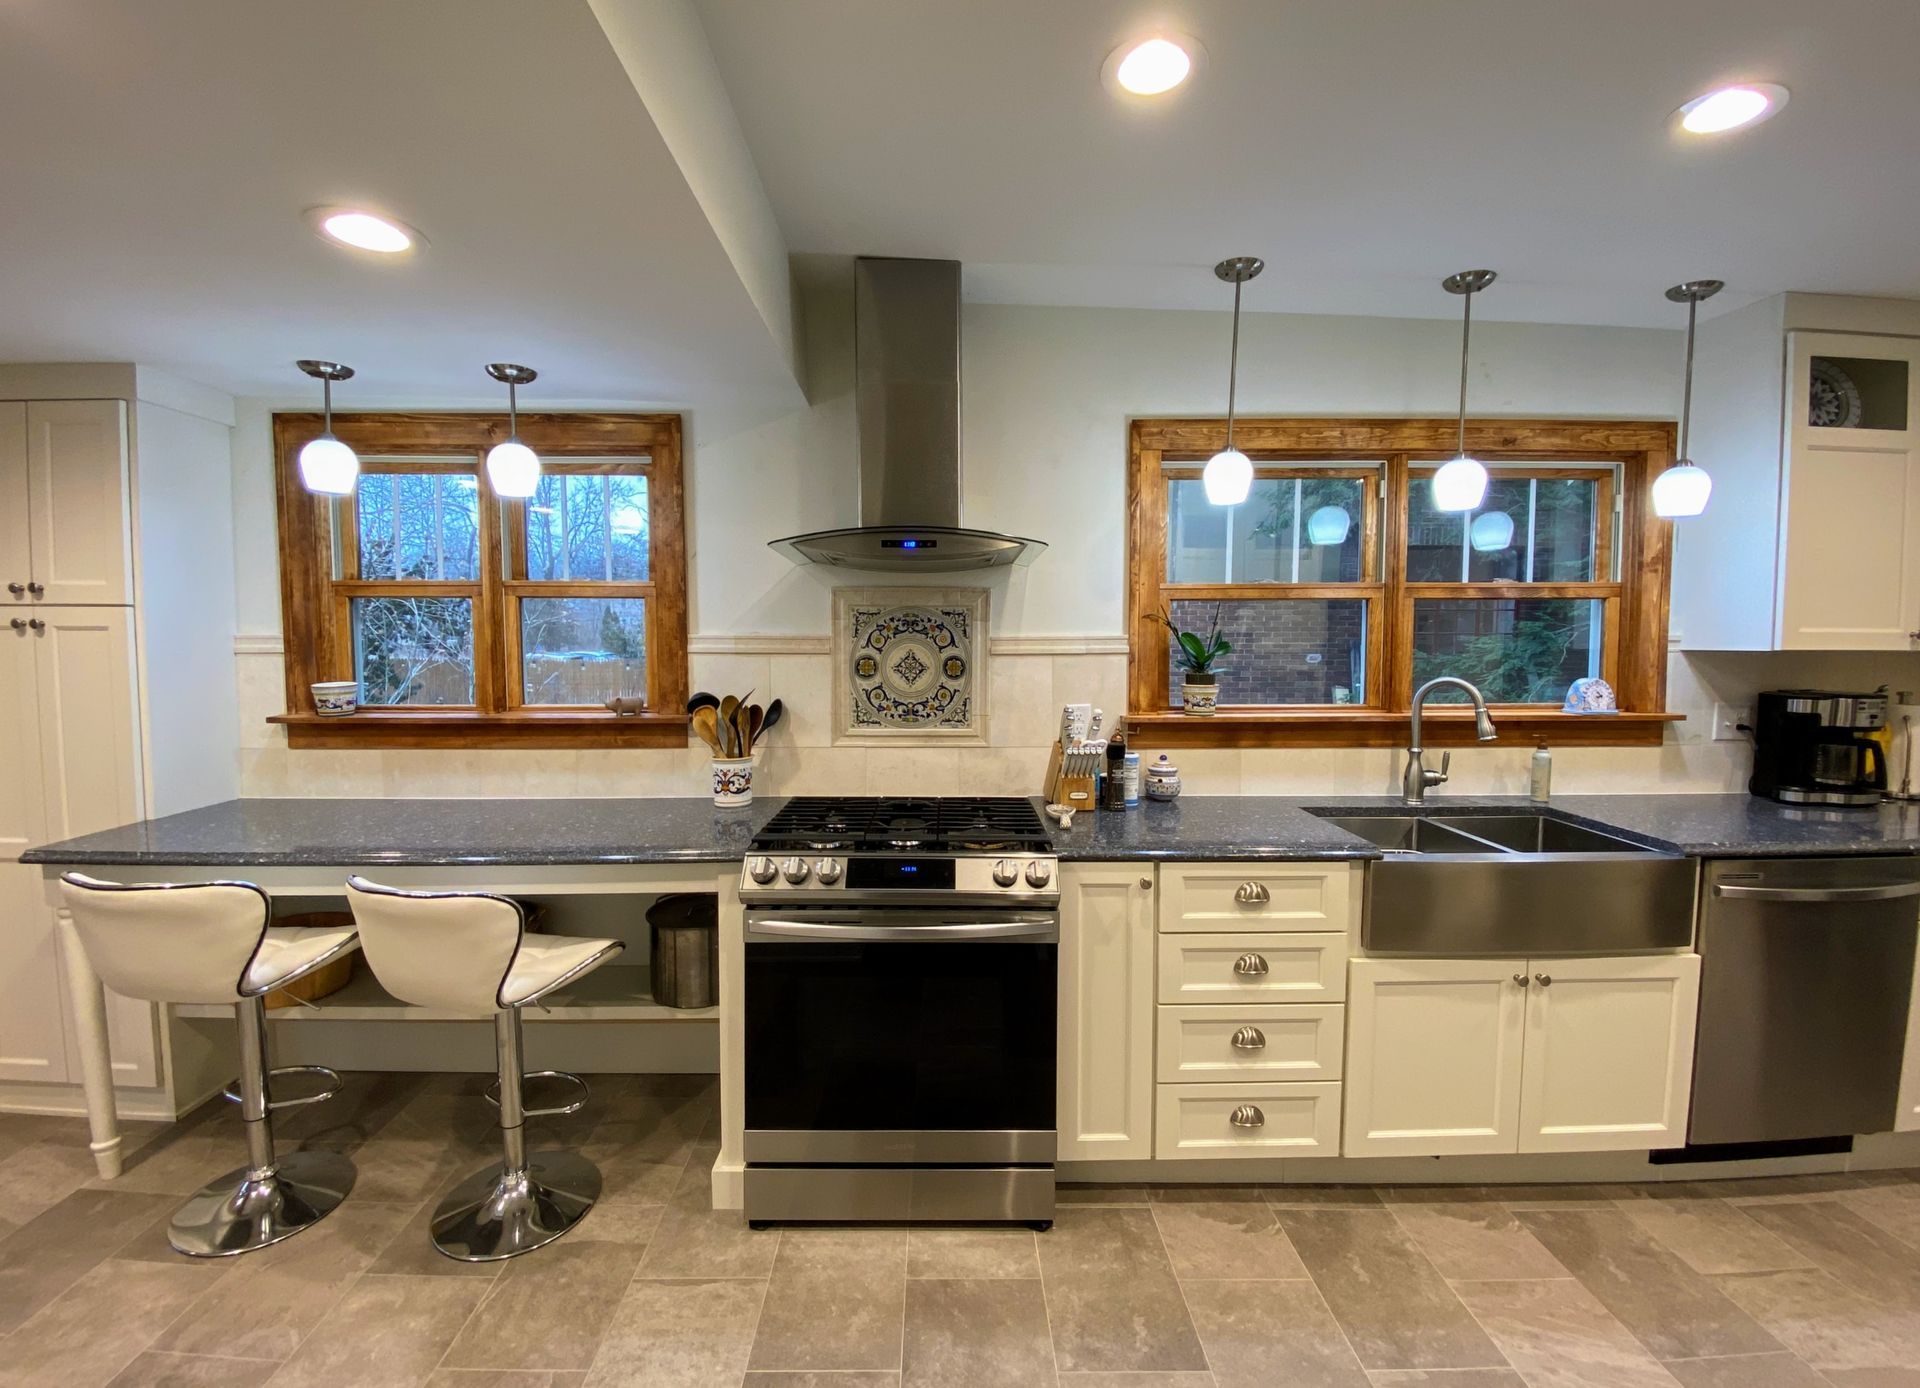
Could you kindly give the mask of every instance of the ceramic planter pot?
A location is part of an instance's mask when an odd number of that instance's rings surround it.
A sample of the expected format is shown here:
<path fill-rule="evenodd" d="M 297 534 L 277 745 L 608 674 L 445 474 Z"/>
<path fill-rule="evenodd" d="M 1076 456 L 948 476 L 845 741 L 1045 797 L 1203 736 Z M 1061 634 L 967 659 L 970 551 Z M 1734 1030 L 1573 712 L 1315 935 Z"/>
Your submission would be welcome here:
<path fill-rule="evenodd" d="M 711 761 L 713 799 L 716 806 L 739 806 L 752 803 L 753 760 L 749 758 L 716 758 Z"/>
<path fill-rule="evenodd" d="M 317 682 L 310 686 L 316 711 L 320 716 L 335 717 L 346 717 L 356 712 L 358 704 L 358 684 L 354 681 Z"/>
<path fill-rule="evenodd" d="M 1197 716 L 1211 716 L 1216 712 L 1218 689 L 1216 672 L 1187 671 L 1183 680 L 1183 708 L 1187 714 Z"/>

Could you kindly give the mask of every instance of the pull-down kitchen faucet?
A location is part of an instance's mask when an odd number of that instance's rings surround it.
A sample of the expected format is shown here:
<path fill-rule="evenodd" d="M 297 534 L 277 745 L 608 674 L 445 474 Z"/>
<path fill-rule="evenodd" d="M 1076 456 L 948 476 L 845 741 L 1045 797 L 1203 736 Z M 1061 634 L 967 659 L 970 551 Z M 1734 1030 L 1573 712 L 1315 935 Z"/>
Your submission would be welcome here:
<path fill-rule="evenodd" d="M 1494 740 L 1497 734 L 1482 694 L 1474 685 L 1459 677 L 1444 676 L 1428 681 L 1413 694 L 1408 758 L 1403 777 L 1403 801 L 1410 805 L 1422 805 L 1427 787 L 1444 783 L 1448 778 L 1450 752 L 1444 753 L 1440 769 L 1432 772 L 1424 767 L 1422 740 L 1423 705 L 1430 692 L 1440 686 L 1455 686 L 1466 692 L 1474 706 L 1476 737 L 1482 742 Z"/>

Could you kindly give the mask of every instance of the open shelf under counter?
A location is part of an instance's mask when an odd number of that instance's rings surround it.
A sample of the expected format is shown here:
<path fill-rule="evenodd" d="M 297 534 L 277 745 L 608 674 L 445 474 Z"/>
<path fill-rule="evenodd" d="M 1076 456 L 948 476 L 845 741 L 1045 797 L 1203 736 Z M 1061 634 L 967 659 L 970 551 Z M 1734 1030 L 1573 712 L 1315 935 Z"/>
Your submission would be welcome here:
<path fill-rule="evenodd" d="M 711 1022 L 719 1017 L 719 1008 L 687 1009 L 663 1006 L 653 999 L 648 969 L 608 965 L 545 998 L 545 1006 L 530 1004 L 523 1008 L 523 1019 L 530 1024 L 549 1022 Z M 364 966 L 345 987 L 309 1005 L 270 1009 L 265 1013 L 269 1022 L 352 1021 L 409 1021 L 432 1022 L 487 1020 L 448 1010 L 407 1004 L 388 993 Z M 194 1018 L 232 1018 L 234 1010 L 229 1005 L 175 1004 L 176 1015 Z"/>

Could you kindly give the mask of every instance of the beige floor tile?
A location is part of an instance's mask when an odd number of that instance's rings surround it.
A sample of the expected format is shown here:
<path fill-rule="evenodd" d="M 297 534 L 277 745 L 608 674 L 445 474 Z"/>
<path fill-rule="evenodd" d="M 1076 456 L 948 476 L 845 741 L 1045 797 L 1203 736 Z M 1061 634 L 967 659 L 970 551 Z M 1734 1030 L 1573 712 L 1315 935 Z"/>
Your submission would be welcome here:
<path fill-rule="evenodd" d="M 756 1371 L 745 1374 L 743 1388 L 899 1388 L 901 1375 L 892 1371 L 863 1370 L 859 1371 Z"/>
<path fill-rule="evenodd" d="M 273 1380 L 277 1388 L 337 1388 L 348 1383 L 357 1388 L 411 1388 L 426 1381 L 475 1310 L 486 1289 L 479 1284 L 453 1279 L 391 1276 L 360 1278 L 299 1346 Z"/>
<path fill-rule="evenodd" d="M 1363 1365 L 1368 1368 L 1439 1368 L 1498 1367 L 1504 1363 L 1502 1356 L 1390 1211 L 1322 1209 L 1278 1212 L 1280 1220 Z"/>
<path fill-rule="evenodd" d="M 1369 1382 L 1376 1388 L 1528 1388 L 1526 1381 L 1513 1369 L 1491 1368 L 1445 1370 L 1373 1370 L 1368 1373 Z"/>
<path fill-rule="evenodd" d="M 1025 1228 L 996 1226 L 985 1228 L 914 1227 L 908 1231 L 908 1278 L 1026 1279 L 1040 1277 L 1034 1231 Z"/>
<path fill-rule="evenodd" d="M 1787 1348 L 1830 1379 L 1836 1372 L 1907 1369 L 1920 1364 L 1920 1312 L 1876 1301 L 1821 1270 L 1794 1270 L 1723 1277 L 1716 1282 Z"/>
<path fill-rule="evenodd" d="M 1256 1203 L 1211 1203 L 1189 1202 L 1153 1205 L 1152 1213 L 1176 1275 L 1183 1281 L 1196 1279 L 1270 1280 L 1307 1278 L 1307 1270 L 1284 1233 L 1273 1210 L 1263 1201 Z"/>
<path fill-rule="evenodd" d="M 453 1169 L 441 1168 L 441 1179 L 418 1204 L 394 1206 L 408 1210 L 406 1218 L 380 1250 L 368 1271 L 377 1275 L 442 1276 L 488 1281 L 498 1277 L 506 1265 L 502 1262 L 468 1262 L 443 1255 L 432 1242 L 431 1227 L 439 1204 L 457 1187 L 485 1163 L 468 1160 Z"/>
<path fill-rule="evenodd" d="M 1089 1372 L 1059 1373 L 1058 1378 L 1059 1388 L 1214 1388 L 1215 1381 L 1211 1373 L 1206 1371 L 1095 1371 Z"/>
<path fill-rule="evenodd" d="M 1439 1185 L 1400 1185 L 1379 1187 L 1381 1198 L 1388 1204 L 1442 1203 L 1447 1204 L 1500 1204 L 1512 1209 L 1541 1209 L 1611 1205 L 1616 1193 L 1611 1187 L 1570 1183 L 1564 1184 Z"/>
<path fill-rule="evenodd" d="M 738 1388 L 748 1359 L 767 1284 L 760 1280 L 639 1280 L 630 1284 L 599 1347 L 586 1381 L 588 1388 L 627 1388 L 631 1385 L 672 1385 L 676 1388 Z"/>
<path fill-rule="evenodd" d="M 1277 1380 L 1302 1388 L 1367 1388 L 1368 1381 L 1353 1351 L 1314 1285 L 1309 1282 L 1209 1281 L 1183 1284 L 1183 1293 L 1218 1388 L 1264 1388 Z"/>
<path fill-rule="evenodd" d="M 757 1369 L 899 1369 L 906 1279 L 906 1229 L 859 1227 L 853 1228 L 792 1228 L 782 1234 L 751 1354 L 750 1367 Z"/>
<path fill-rule="evenodd" d="M 1264 1193 L 1268 1204 L 1275 1209 L 1348 1208 L 1379 1208 L 1383 1202 L 1379 1190 L 1369 1186 L 1347 1185 L 1301 1185 L 1266 1186 Z"/>
<path fill-rule="evenodd" d="M 1621 1209 L 1632 1221 L 1698 1273 L 1715 1274 L 1779 1270 L 1813 1265 L 1809 1259 L 1753 1220 L 1743 1206 L 1716 1199 L 1686 1198 L 1682 1199 L 1631 1199 L 1618 1202 Z"/>
<path fill-rule="evenodd" d="M 902 1388 L 976 1388 L 985 1383 L 1001 1388 L 1053 1388 L 1055 1369 L 1044 1295 L 1040 1281 L 997 1279 L 920 1279 L 907 1283 L 902 1368 Z"/>
<path fill-rule="evenodd" d="M 1392 1213 L 1443 1277 L 1454 1280 L 1563 1278 L 1570 1275 L 1503 1204 L 1422 1204 L 1393 1205 Z"/>
<path fill-rule="evenodd" d="M 1920 1310 L 1920 1263 L 1912 1248 L 1851 1207 L 1834 1200 L 1748 1206 L 1750 1216 L 1842 1282 L 1874 1298 Z"/>
<path fill-rule="evenodd" d="M 1883 1185 L 1841 1194 L 1838 1199 L 1840 1203 L 1902 1242 L 1920 1251 L 1920 1185 L 1908 1182 L 1898 1185 Z"/>
<path fill-rule="evenodd" d="M 1800 1175 L 1738 1178 L 1711 1182 L 1715 1194 L 1720 1198 L 1743 1202 L 1766 1203 L 1790 1203 L 1827 1200 L 1841 1193 L 1863 1189 L 1879 1183 L 1867 1177 L 1850 1173 L 1823 1173 Z"/>
<path fill-rule="evenodd" d="M 1512 1364 L 1532 1388 L 1673 1388 L 1674 1380 L 1634 1337 L 1596 1298 L 1576 1281 L 1564 1280 L 1469 1282 L 1457 1284 L 1457 1291 Z"/>
<path fill-rule="evenodd" d="M 30 1142 L 0 1160 L 0 1240 L 96 1178 L 96 1166 L 83 1137 Z"/>
<path fill-rule="evenodd" d="M 1617 1208 L 1533 1211 L 1520 1213 L 1519 1219 L 1574 1276 L 1657 1358 L 1692 1358 L 1774 1351 L 1782 1346 L 1716 1286 L 1662 1246 Z"/>
<path fill-rule="evenodd" d="M 583 1371 L 546 1372 L 538 1371 L 449 1369 L 442 1366 L 427 1381 L 426 1388 L 584 1388 L 587 1374 Z"/>
<path fill-rule="evenodd" d="M 130 1230 L 143 1227 L 176 1202 L 171 1197 L 130 1192 L 78 1189 L 24 1223 L 0 1243 L 0 1333 L 12 1331 L 70 1287 L 96 1265 L 110 1257 L 127 1240 Z"/>
<path fill-rule="evenodd" d="M 1686 1388 L 1824 1388 L 1826 1381 L 1793 1353 L 1782 1352 L 1759 1355 L 1668 1361 L 1665 1367 Z"/>
<path fill-rule="evenodd" d="M 1206 1362 L 1150 1209 L 1109 1207 L 1059 1211 L 1054 1228 L 1039 1239 L 1040 1260 L 1058 1367 L 1063 1373 L 1086 1370 L 1205 1370 Z"/>
<path fill-rule="evenodd" d="M 704 1143 L 697 1145 L 669 1204 L 663 1210 L 654 1235 L 637 1273 L 644 1278 L 765 1279 L 771 1272 L 781 1237 L 780 1230 L 751 1230 L 739 1210 L 716 1210 L 711 1207 L 710 1169 L 718 1148 Z"/>
<path fill-rule="evenodd" d="M 113 1261 L 103 1261 L 0 1341 L 0 1384 L 62 1384 L 72 1388 L 106 1383 L 124 1368 L 192 1302 L 227 1274 L 227 1268 L 179 1259 L 174 1265 Z"/>
<path fill-rule="evenodd" d="M 108 1388 L 260 1388 L 281 1366 L 280 1361 L 225 1358 L 145 1350 L 111 1381 Z"/>

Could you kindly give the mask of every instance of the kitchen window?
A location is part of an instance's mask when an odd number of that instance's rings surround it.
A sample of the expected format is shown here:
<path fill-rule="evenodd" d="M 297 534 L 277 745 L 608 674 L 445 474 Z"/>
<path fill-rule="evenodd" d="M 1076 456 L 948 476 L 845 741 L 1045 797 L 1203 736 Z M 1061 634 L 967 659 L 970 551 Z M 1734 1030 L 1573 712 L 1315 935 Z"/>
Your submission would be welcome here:
<path fill-rule="evenodd" d="M 536 495 L 523 501 L 497 498 L 484 481 L 484 454 L 506 434 L 504 418 L 474 414 L 336 414 L 334 431 L 361 455 L 361 477 L 353 496 L 326 499 L 304 491 L 297 474 L 297 449 L 321 427 L 314 414 L 275 415 L 288 711 L 282 716 L 292 746 L 680 746 L 686 742 L 686 593 L 678 415 L 521 414 L 519 435 L 542 457 L 543 471 Z M 351 679 L 359 683 L 361 711 L 344 720 L 317 716 L 308 689 L 314 682 Z M 645 700 L 640 714 L 616 715 L 604 706 L 613 699 Z"/>
<path fill-rule="evenodd" d="M 1458 674 L 1483 689 L 1505 737 L 1590 744 L 1652 744 L 1663 734 L 1669 528 L 1645 502 L 1650 479 L 1672 457 L 1672 426 L 1662 423 L 1491 421 L 1468 425 L 1468 449 L 1490 468 L 1487 496 L 1472 514 L 1440 512 L 1432 506 L 1431 475 L 1454 451 L 1454 420 L 1239 420 L 1235 441 L 1256 464 L 1248 500 L 1229 508 L 1209 504 L 1200 478 L 1204 460 L 1226 443 L 1222 421 L 1135 420 L 1130 478 L 1130 719 L 1153 738 L 1174 745 L 1389 746 L 1405 742 L 1412 690 L 1437 674 Z M 1183 629 L 1206 632 L 1216 621 L 1234 650 L 1220 662 L 1218 714 L 1191 718 L 1179 711 L 1181 680 L 1162 613 Z M 1621 715 L 1583 718 L 1558 712 L 1570 682 L 1602 676 L 1617 690 Z M 1471 742 L 1471 723 L 1436 706 L 1463 701 L 1447 690 L 1435 696 L 1429 743 Z"/>

